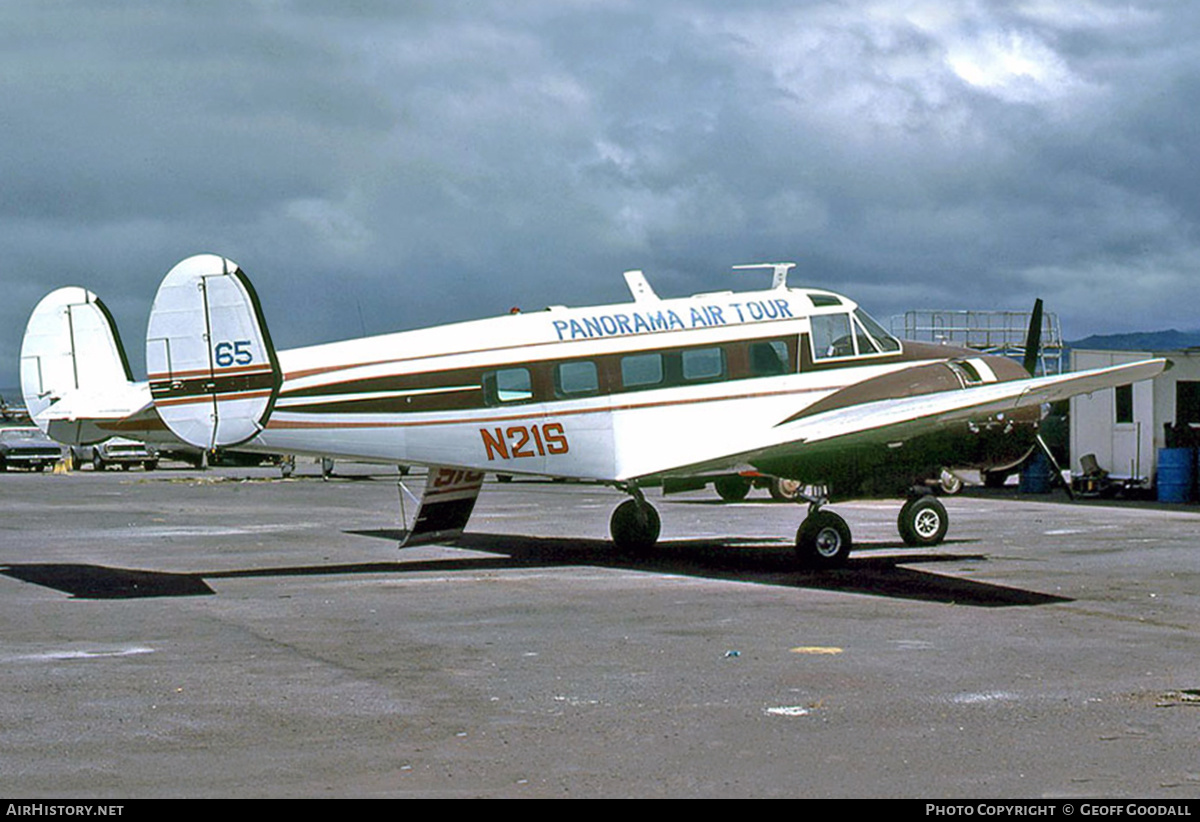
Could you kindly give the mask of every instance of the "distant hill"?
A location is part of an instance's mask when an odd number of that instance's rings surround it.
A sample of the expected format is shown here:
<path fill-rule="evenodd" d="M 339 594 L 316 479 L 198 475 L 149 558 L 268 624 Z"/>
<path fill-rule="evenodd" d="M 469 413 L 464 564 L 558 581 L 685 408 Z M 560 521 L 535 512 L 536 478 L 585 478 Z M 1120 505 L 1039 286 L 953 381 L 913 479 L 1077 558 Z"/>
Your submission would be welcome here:
<path fill-rule="evenodd" d="M 1190 331 L 1171 330 L 1148 332 L 1134 332 L 1121 334 L 1093 335 L 1080 340 L 1067 342 L 1066 347 L 1073 349 L 1095 349 L 1099 350 L 1142 351 L 1177 350 L 1200 346 L 1200 330 Z"/>

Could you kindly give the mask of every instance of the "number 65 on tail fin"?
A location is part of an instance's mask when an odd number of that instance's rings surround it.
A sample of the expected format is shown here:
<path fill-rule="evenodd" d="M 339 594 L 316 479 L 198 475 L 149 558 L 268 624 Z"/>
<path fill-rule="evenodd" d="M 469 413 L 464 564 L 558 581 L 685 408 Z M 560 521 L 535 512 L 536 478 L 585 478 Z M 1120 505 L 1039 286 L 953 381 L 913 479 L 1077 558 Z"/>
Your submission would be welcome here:
<path fill-rule="evenodd" d="M 281 372 L 256 294 L 249 280 L 235 263 L 221 256 L 207 254 L 190 257 L 174 267 L 162 281 L 155 298 L 147 330 L 146 361 L 151 393 L 159 414 L 171 431 L 185 443 L 205 449 L 238 445 L 254 437 L 265 427 L 282 384 Z"/>

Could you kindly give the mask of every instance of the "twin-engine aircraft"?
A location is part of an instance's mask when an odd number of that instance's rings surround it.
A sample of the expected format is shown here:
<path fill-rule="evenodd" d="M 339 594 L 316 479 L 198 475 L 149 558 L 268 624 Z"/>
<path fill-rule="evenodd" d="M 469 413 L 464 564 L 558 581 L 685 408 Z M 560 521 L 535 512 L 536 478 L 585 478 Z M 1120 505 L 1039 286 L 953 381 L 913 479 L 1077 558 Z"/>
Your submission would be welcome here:
<path fill-rule="evenodd" d="M 898 520 L 901 534 L 909 545 L 934 545 L 945 537 L 949 517 L 937 498 L 915 491 L 945 466 L 1002 469 L 1017 465 L 1036 445 L 1042 403 L 1154 377 L 1168 365 L 1160 359 L 1066 375 L 1032 378 L 1019 363 L 970 350 L 897 340 L 850 299 L 830 291 L 787 286 L 790 263 L 769 264 L 775 277 L 770 290 L 708 293 L 680 299 L 659 299 L 639 270 L 624 273 L 633 302 L 588 308 L 563 307 L 289 350 L 275 350 L 256 293 L 237 263 L 207 253 L 183 260 L 165 276 L 152 306 L 146 339 L 147 382 L 134 382 L 112 316 L 94 294 L 76 286 L 55 290 L 37 305 L 28 324 L 21 354 L 21 379 L 27 407 L 38 426 L 60 442 L 85 445 L 119 435 L 156 441 L 177 440 L 202 449 L 226 448 L 429 466 L 424 495 L 406 543 L 451 539 L 463 532 L 487 472 L 593 480 L 628 494 L 611 516 L 611 538 L 621 550 L 646 551 L 658 541 L 661 520 L 642 490 L 669 480 L 755 471 L 814 488 L 796 537 L 797 558 L 806 566 L 833 567 L 845 562 L 853 543 L 845 520 L 824 508 L 832 498 L 909 495 Z"/>

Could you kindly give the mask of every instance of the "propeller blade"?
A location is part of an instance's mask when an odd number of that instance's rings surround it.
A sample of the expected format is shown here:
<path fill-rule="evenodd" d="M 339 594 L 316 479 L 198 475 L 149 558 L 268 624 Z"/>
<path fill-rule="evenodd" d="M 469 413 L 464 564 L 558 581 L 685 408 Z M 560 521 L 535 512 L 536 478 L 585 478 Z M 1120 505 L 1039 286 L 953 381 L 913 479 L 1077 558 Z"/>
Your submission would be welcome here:
<path fill-rule="evenodd" d="M 1043 319 L 1043 301 L 1039 297 L 1035 302 L 1026 339 L 1023 365 L 1025 369 L 1031 376 L 1035 375 L 1038 361 L 1040 356 L 1041 338 Z"/>

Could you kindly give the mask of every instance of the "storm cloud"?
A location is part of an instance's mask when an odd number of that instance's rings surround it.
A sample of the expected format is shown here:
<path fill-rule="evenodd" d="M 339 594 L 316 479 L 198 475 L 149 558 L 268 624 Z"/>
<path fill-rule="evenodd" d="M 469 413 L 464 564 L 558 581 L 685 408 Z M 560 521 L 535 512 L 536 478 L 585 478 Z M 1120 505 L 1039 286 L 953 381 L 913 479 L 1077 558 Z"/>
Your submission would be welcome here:
<path fill-rule="evenodd" d="M 884 2 L 850 3 L 525 0 L 518 2 L 9 2 L 0 11 L 0 385 L 15 386 L 22 327 L 38 298 L 62 284 L 86 285 L 113 309 L 134 362 L 139 364 L 147 312 L 160 277 L 181 258 L 209 250 L 237 260 L 255 282 L 277 344 L 284 347 L 557 304 L 577 305 L 626 299 L 621 270 L 641 267 L 661 295 L 767 285 L 766 275 L 728 270 L 738 263 L 795 260 L 792 280 L 845 292 L 882 320 L 914 308 L 1026 308 L 1041 295 L 1070 337 L 1129 330 L 1196 327 L 1200 166 L 1194 160 L 1200 92 L 1200 22 L 1191 4 L 1162 2 Z"/>

